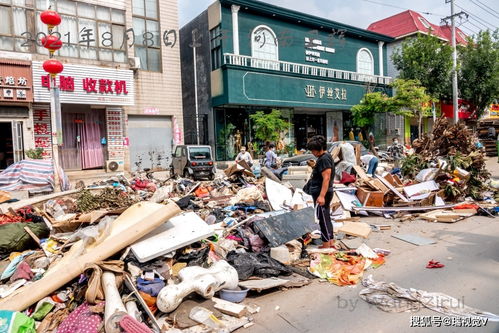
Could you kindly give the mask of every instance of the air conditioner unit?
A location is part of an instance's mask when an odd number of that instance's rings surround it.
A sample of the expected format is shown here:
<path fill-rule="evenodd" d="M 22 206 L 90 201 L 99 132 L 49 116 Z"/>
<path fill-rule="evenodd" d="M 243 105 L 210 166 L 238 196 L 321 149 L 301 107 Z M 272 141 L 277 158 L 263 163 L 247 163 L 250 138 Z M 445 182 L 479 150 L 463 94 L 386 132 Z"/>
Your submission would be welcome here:
<path fill-rule="evenodd" d="M 106 172 L 115 172 L 124 171 L 124 161 L 120 160 L 107 160 L 106 163 Z"/>
<path fill-rule="evenodd" d="M 139 57 L 130 57 L 132 58 L 128 58 L 128 61 L 130 69 L 139 69 L 141 68 L 140 59 Z"/>

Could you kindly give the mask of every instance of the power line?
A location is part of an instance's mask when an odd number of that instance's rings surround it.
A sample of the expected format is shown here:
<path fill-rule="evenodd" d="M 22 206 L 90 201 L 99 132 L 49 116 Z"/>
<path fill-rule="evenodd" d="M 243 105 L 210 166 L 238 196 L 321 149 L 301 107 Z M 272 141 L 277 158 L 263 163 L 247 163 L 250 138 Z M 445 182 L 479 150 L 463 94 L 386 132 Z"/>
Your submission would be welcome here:
<path fill-rule="evenodd" d="M 484 29 L 483 28 L 478 26 L 472 22 L 470 21 L 467 22 L 469 23 L 478 29 L 480 30 L 478 31 L 483 31 Z"/>
<path fill-rule="evenodd" d="M 499 12 L 498 12 L 492 8 L 488 6 L 488 5 L 484 3 L 479 0 L 475 0 L 480 3 L 484 6 L 486 7 L 493 12 L 499 15 Z"/>
<path fill-rule="evenodd" d="M 380 5 L 388 7 L 390 7 L 405 10 L 409 10 L 409 8 L 406 8 L 390 4 L 388 4 L 371 0 L 361 0 L 363 1 Z M 431 15 L 440 17 L 444 17 L 444 15 L 434 13 L 430 12 L 425 12 L 421 11 L 421 13 L 427 15 Z"/>
<path fill-rule="evenodd" d="M 462 31 L 463 28 L 470 32 L 471 32 L 471 34 L 477 35 L 478 33 L 472 29 L 467 26 L 464 25 L 469 22 L 463 22 L 463 23 L 459 25 L 459 27 Z M 469 34 L 468 31 L 467 34 Z"/>
<path fill-rule="evenodd" d="M 490 12 L 490 10 L 483 7 L 479 4 L 474 1 L 475 0 L 470 0 L 472 3 L 479 7 L 486 12 L 491 15 L 495 17 L 495 18 L 499 18 L 499 16 L 495 14 L 492 12 Z"/>
<path fill-rule="evenodd" d="M 488 29 L 487 25 L 488 25 L 494 29 L 498 29 L 494 25 L 482 19 L 478 16 L 466 9 L 462 7 L 456 3 L 455 5 L 462 10 L 466 11 L 474 20 L 487 27 Z"/>

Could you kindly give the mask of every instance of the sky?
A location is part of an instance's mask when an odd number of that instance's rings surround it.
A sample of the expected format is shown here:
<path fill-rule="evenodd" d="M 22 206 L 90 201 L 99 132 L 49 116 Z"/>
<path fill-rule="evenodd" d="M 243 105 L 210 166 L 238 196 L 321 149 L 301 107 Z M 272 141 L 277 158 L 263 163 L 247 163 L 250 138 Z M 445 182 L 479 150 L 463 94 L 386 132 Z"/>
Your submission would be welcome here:
<path fill-rule="evenodd" d="M 450 15 L 450 4 L 446 4 L 444 0 L 318 0 L 263 0 L 263 2 L 318 16 L 365 29 L 371 23 L 409 9 L 419 12 L 431 23 L 439 24 L 443 17 Z M 470 35 L 486 28 L 495 29 L 499 28 L 499 0 L 456 0 L 456 12 L 465 11 L 470 15 L 468 21 L 459 26 L 465 32 Z M 209 6 L 214 0 L 178 0 L 179 6 L 180 26 L 186 24 Z"/>

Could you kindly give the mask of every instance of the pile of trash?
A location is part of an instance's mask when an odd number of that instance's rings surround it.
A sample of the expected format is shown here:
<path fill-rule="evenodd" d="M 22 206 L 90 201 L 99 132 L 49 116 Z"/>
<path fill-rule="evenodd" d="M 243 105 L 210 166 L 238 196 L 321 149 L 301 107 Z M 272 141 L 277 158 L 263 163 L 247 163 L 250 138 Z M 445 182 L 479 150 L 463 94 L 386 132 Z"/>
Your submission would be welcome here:
<path fill-rule="evenodd" d="M 263 168 L 262 173 L 270 176 L 257 177 L 245 163 L 232 166 L 214 180 L 197 182 L 183 178 L 159 180 L 149 175 L 137 175 L 129 179 L 123 175 L 83 188 L 12 202 L 6 191 L 0 204 L 0 319 L 22 328 L 23 332 L 100 332 L 103 328 L 105 332 L 228 332 L 253 325 L 253 314 L 259 311 L 259 305 L 253 304 L 255 293 L 267 289 L 300 287 L 308 284 L 316 277 L 341 286 L 359 283 L 366 269 L 382 266 L 389 251 L 371 248 L 364 244 L 360 248 L 318 249 L 321 242 L 312 198 L 301 190 L 272 177 L 272 172 Z M 17 332 L 18 328 L 10 328 L 5 332 Z"/>

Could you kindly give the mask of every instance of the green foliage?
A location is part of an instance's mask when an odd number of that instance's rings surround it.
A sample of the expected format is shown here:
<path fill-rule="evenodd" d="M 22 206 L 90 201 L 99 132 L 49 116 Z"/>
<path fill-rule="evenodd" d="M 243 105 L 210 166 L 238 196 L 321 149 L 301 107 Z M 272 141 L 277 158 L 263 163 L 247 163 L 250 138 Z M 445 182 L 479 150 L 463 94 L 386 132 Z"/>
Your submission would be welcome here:
<path fill-rule="evenodd" d="M 366 93 L 359 104 L 352 107 L 352 118 L 354 125 L 359 127 L 364 128 L 374 125 L 375 114 L 378 113 L 391 112 L 395 111 L 392 98 L 381 92 Z"/>
<path fill-rule="evenodd" d="M 452 54 L 452 50 L 451 46 L 434 36 L 430 32 L 426 35 L 418 35 L 417 37 L 408 39 L 402 43 L 401 49 L 396 50 L 392 57 L 392 60 L 395 66 L 400 72 L 400 79 L 418 80 L 431 96 L 435 98 L 440 99 L 450 96 L 451 92 Z"/>
<path fill-rule="evenodd" d="M 414 155 L 409 155 L 404 158 L 401 162 L 401 171 L 404 176 L 413 179 L 419 172 L 419 171 L 429 167 L 429 162 L 424 159 L 421 155 L 413 154 Z"/>
<path fill-rule="evenodd" d="M 265 141 L 277 142 L 279 139 L 280 133 L 288 129 L 289 125 L 288 121 L 282 118 L 280 110 L 273 109 L 270 113 L 266 113 L 262 111 L 258 111 L 254 114 L 250 115 L 250 118 L 253 123 L 253 127 L 255 131 L 255 137 L 256 139 L 264 142 Z"/>
<path fill-rule="evenodd" d="M 476 113 L 479 118 L 487 108 L 495 99 L 499 98 L 499 34 L 497 30 L 493 33 L 486 31 L 482 31 L 472 39 L 469 39 L 467 45 L 459 48 L 460 71 L 459 76 L 459 81 L 460 97 L 468 101 L 476 107 Z"/>
<path fill-rule="evenodd" d="M 31 159 L 43 159 L 43 148 L 36 148 L 34 149 L 30 149 L 26 151 L 26 156 Z"/>

